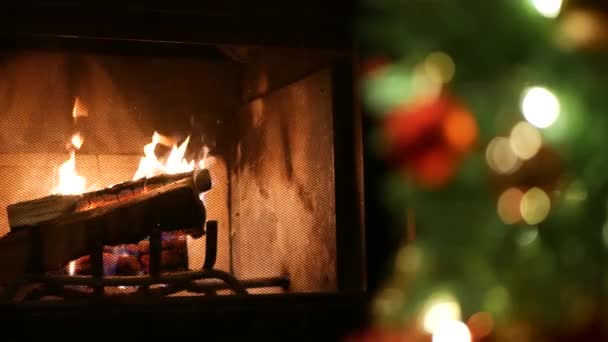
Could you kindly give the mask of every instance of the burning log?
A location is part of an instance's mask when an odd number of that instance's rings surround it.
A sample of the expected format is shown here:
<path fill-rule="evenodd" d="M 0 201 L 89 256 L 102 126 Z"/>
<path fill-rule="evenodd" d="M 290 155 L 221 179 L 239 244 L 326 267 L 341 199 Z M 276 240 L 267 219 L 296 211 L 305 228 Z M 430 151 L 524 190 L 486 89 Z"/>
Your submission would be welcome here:
<path fill-rule="evenodd" d="M 74 213 L 87 210 L 136 197 L 144 192 L 191 177 L 192 187 L 201 193 L 211 188 L 211 180 L 208 170 L 204 169 L 195 171 L 171 175 L 164 175 L 125 182 L 109 187 L 100 190 L 77 195 L 53 195 L 34 200 L 12 204 L 7 207 L 8 219 L 11 231 L 24 227 L 31 226 L 60 217 Z"/>
<path fill-rule="evenodd" d="M 55 195 L 36 200 L 9 205 L 8 212 L 11 232 L 0 239 L 0 257 L 11 262 L 5 262 L 0 269 L 0 282 L 10 282 L 18 279 L 32 270 L 42 272 L 60 270 L 67 262 L 89 254 L 96 248 L 106 245 L 135 244 L 144 239 L 155 229 L 163 231 L 190 230 L 202 230 L 206 217 L 205 209 L 199 195 L 211 188 L 211 180 L 208 170 L 202 169 L 175 175 L 164 175 L 136 181 L 122 183 L 109 188 L 80 195 L 59 196 Z"/>

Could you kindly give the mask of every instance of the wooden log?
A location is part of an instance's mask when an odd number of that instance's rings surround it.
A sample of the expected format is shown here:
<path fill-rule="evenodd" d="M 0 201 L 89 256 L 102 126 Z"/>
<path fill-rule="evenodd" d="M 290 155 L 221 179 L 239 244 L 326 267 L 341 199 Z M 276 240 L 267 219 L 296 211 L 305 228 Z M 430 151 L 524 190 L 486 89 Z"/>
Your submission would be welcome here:
<path fill-rule="evenodd" d="M 202 186 L 196 181 L 197 171 L 187 176 L 167 184 L 157 186 L 129 198 L 91 209 L 73 212 L 31 225 L 24 228 L 12 231 L 0 239 L 0 258 L 11 261 L 0 264 L 0 283 L 9 283 L 20 279 L 29 272 L 43 272 L 59 270 L 70 261 L 89 254 L 101 245 L 135 244 L 149 236 L 152 230 L 171 231 L 186 229 L 202 229 L 206 218 L 205 208 L 199 197 L 201 190 L 210 188 L 210 181 Z"/>
<path fill-rule="evenodd" d="M 116 275 L 137 275 L 142 268 L 138 259 L 138 258 L 132 255 L 123 255 L 119 256 L 116 262 L 116 269 L 115 271 Z"/>
<path fill-rule="evenodd" d="M 107 205 L 111 203 L 137 197 L 144 192 L 185 179 L 191 180 L 193 189 L 201 193 L 207 191 L 211 188 L 211 178 L 208 170 L 202 169 L 179 174 L 158 176 L 120 183 L 100 190 L 77 195 L 52 195 L 38 199 L 11 204 L 7 208 L 8 220 L 11 231 L 33 225 L 77 212 L 84 211 Z"/>

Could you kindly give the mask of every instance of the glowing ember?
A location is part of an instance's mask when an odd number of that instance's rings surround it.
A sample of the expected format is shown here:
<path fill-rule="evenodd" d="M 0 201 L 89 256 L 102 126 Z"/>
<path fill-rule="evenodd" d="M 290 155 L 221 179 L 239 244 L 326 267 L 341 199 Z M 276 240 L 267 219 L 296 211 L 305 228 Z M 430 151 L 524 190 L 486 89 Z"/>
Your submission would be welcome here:
<path fill-rule="evenodd" d="M 171 139 L 165 137 L 156 132 L 153 133 L 152 142 L 144 146 L 144 157 L 141 158 L 139 166 L 133 178 L 135 180 L 151 177 L 163 174 L 174 174 L 192 171 L 195 167 L 195 163 L 193 160 L 187 161 L 184 157 L 190 138 L 189 136 L 179 146 L 173 143 L 171 151 L 169 155 L 164 163 L 156 157 L 155 150 L 157 145 L 170 143 Z"/>

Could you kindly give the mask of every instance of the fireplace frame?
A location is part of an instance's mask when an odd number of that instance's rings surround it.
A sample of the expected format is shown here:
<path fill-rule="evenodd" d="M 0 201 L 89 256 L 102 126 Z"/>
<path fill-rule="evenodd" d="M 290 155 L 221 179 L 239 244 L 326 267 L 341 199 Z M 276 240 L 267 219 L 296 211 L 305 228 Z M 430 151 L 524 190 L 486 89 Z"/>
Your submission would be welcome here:
<path fill-rule="evenodd" d="M 134 306 L 124 307 L 134 302 L 105 298 L 99 302 L 93 300 L 67 306 L 57 303 L 42 303 L 2 307 L 6 317 L 44 320 L 52 315 L 69 316 L 77 310 L 88 312 L 91 319 L 99 318 L 117 310 L 140 313 L 143 318 L 168 309 L 204 313 L 208 324 L 203 324 L 201 319 L 193 319 L 206 334 L 219 331 L 223 325 L 250 327 L 240 332 L 245 336 L 256 330 L 259 336 L 271 337 L 270 328 L 282 320 L 283 313 L 289 311 L 293 319 L 303 322 L 299 329 L 309 327 L 311 336 L 324 337 L 312 324 L 324 325 L 337 336 L 361 324 L 364 319 L 365 306 L 370 274 L 366 260 L 366 236 L 365 223 L 363 126 L 356 94 L 356 69 L 357 62 L 352 29 L 353 4 L 340 2 L 312 1 L 289 6 L 279 0 L 268 0 L 252 4 L 236 0 L 225 2 L 203 1 L 193 5 L 181 0 L 163 7 L 149 8 L 136 1 L 127 4 L 116 1 L 63 2 L 27 1 L 8 7 L 0 16 L 0 48 L 66 49 L 95 52 L 117 52 L 124 54 L 201 57 L 209 59 L 226 59 L 212 45 L 232 45 L 331 49 L 345 52 L 346 57 L 334 63 L 332 69 L 333 89 L 333 134 L 335 172 L 336 209 L 337 292 L 332 294 L 318 294 L 258 295 L 245 298 L 237 295 L 224 298 L 173 298 L 149 299 Z M 246 322 L 252 318 L 229 310 L 247 310 L 253 314 L 263 312 L 267 320 L 262 319 L 259 323 L 263 328 L 254 328 Z M 330 311 L 336 322 L 330 326 L 319 319 L 303 318 Z M 223 308 L 222 314 L 213 318 L 213 308 Z M 295 304 L 299 305 L 299 312 L 288 309 Z"/>

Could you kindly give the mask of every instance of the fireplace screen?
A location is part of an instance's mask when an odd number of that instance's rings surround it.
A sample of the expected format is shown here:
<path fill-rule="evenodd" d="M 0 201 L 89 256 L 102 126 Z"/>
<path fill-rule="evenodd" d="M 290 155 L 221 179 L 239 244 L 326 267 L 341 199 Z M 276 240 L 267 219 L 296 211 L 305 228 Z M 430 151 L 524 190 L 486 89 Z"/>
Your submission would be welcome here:
<path fill-rule="evenodd" d="M 331 64 L 299 52 L 241 54 L 237 59 L 233 50 L 218 50 L 219 54 L 203 58 L 95 53 L 78 51 L 8 50 L 0 52 L 0 254 L 5 261 L 0 272 L 4 298 L 11 300 L 66 299 L 87 296 L 250 294 L 300 292 L 331 292 L 337 290 L 337 257 L 332 77 Z"/>

